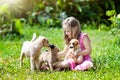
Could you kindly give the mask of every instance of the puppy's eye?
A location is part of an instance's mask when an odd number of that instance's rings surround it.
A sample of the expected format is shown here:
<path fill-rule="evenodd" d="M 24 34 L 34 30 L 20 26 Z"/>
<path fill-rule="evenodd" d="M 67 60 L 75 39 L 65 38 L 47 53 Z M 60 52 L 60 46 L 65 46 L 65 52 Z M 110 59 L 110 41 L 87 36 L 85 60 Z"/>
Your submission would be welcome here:
<path fill-rule="evenodd" d="M 71 43 L 74 45 L 75 45 L 75 43 Z"/>
<path fill-rule="evenodd" d="M 77 45 L 77 43 L 73 43 L 73 45 Z"/>

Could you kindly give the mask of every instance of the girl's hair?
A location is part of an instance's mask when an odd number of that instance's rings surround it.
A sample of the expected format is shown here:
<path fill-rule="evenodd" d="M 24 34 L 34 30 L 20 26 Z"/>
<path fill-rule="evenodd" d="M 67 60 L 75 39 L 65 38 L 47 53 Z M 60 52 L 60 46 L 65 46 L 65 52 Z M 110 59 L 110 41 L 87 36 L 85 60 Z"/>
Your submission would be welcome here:
<path fill-rule="evenodd" d="M 64 21 L 63 19 L 62 25 L 63 25 L 67 26 L 71 28 L 71 33 L 72 39 L 74 38 L 79 39 L 79 38 L 81 31 L 81 27 L 79 22 L 76 18 L 72 17 L 70 17 L 66 18 Z M 68 44 L 69 44 L 69 42 L 71 39 L 69 39 L 67 35 L 66 36 L 65 32 L 64 30 L 64 35 L 65 43 Z M 77 29 L 75 31 L 75 26 Z M 74 34 L 73 35 L 73 33 L 74 33 Z"/>

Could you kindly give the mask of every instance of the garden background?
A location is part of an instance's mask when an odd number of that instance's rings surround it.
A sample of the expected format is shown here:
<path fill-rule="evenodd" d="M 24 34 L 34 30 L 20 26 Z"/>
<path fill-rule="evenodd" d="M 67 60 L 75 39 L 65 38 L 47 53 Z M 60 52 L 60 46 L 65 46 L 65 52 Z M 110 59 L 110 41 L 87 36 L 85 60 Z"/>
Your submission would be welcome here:
<path fill-rule="evenodd" d="M 118 0 L 103 0 L 105 1 L 97 0 L 0 0 L 0 80 L 7 80 L 5 79 L 14 80 L 22 80 L 20 79 L 27 80 L 67 80 L 65 79 L 72 80 L 80 80 L 78 79 L 85 80 L 119 80 L 120 70 L 119 65 L 120 67 L 120 53 L 119 55 L 120 49 L 119 50 L 120 40 L 120 7 L 120 1 Z M 92 49 L 92 53 L 91 55 L 94 65 L 94 67 L 87 71 L 52 71 L 54 72 L 47 71 L 31 72 L 29 68 L 30 67 L 28 59 L 25 59 L 24 64 L 22 68 L 19 67 L 19 60 L 20 52 L 22 45 L 23 42 L 27 40 L 31 40 L 32 35 L 35 31 L 37 35 L 37 36 L 42 35 L 48 38 L 49 41 L 57 46 L 62 50 L 64 45 L 63 37 L 63 33 L 61 25 L 62 20 L 68 17 L 73 16 L 77 18 L 80 22 L 81 23 L 82 31 L 88 33 L 89 36 L 91 40 Z"/>

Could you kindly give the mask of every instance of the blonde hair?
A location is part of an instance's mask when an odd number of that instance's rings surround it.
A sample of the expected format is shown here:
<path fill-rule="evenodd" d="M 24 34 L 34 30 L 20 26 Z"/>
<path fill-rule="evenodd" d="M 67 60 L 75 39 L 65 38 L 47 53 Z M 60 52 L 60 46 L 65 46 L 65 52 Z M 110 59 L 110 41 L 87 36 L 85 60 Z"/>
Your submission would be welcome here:
<path fill-rule="evenodd" d="M 71 34 L 72 38 L 78 39 L 80 35 L 81 31 L 81 27 L 79 21 L 75 18 L 74 17 L 70 17 L 66 18 L 64 21 L 63 19 L 62 26 L 64 25 L 67 26 L 71 28 Z M 70 43 L 68 42 L 72 39 L 69 39 L 67 35 L 66 36 L 65 32 L 64 30 L 64 35 L 65 43 L 68 44 Z M 75 26 L 77 28 L 75 32 Z M 74 31 L 74 35 L 73 33 Z"/>

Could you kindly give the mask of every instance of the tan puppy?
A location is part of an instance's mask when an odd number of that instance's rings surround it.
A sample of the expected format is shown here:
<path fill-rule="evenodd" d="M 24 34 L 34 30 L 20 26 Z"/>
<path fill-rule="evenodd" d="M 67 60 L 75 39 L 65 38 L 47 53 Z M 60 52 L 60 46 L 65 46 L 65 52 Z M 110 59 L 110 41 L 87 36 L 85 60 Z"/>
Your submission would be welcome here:
<path fill-rule="evenodd" d="M 40 52 L 42 47 L 48 47 L 49 45 L 49 41 L 47 40 L 48 39 L 42 36 L 39 36 L 36 40 L 36 36 L 37 35 L 33 34 L 33 37 L 31 41 L 25 41 L 23 44 L 20 57 L 20 66 L 22 66 L 23 62 L 24 55 L 25 56 L 30 57 L 31 70 L 33 71 L 33 70 L 37 69 L 38 71 L 39 67 L 39 58 Z"/>
<path fill-rule="evenodd" d="M 69 50 L 66 55 L 64 60 L 66 60 L 72 58 L 73 59 L 75 63 L 79 64 L 82 63 L 83 59 L 83 56 L 82 55 L 78 56 L 78 52 L 81 51 L 79 44 L 79 41 L 76 39 L 72 39 L 69 43 Z"/>
<path fill-rule="evenodd" d="M 47 62 L 47 63 L 49 66 L 50 71 L 53 71 L 53 63 L 58 60 L 58 55 L 56 54 L 60 51 L 59 50 L 56 46 L 52 45 L 48 46 L 50 47 L 50 50 L 45 52 L 46 53 L 42 53 L 40 56 L 40 69 L 41 67 L 43 63 L 43 62 Z"/>
<path fill-rule="evenodd" d="M 80 49 L 79 42 L 77 39 L 73 39 L 69 42 L 69 49 L 65 57 L 64 61 L 60 62 L 56 65 L 56 70 L 66 69 L 65 68 L 68 69 L 71 68 L 72 71 L 75 66 L 75 64 L 79 64 L 82 63 L 83 60 L 83 56 L 81 55 L 79 57 L 78 52 L 80 52 L 82 50 Z M 70 65 L 72 63 L 72 65 Z M 73 64 L 73 63 L 75 63 Z"/>

